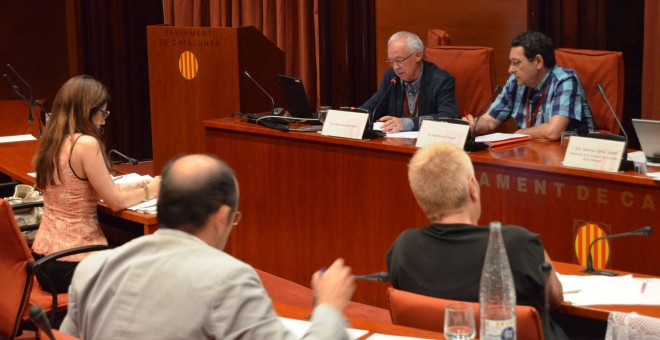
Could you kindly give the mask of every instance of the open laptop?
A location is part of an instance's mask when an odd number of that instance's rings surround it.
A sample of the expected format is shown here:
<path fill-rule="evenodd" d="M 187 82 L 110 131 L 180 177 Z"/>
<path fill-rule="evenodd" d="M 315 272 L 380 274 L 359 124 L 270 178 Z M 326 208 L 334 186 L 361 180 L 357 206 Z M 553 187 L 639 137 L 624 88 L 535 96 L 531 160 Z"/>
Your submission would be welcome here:
<path fill-rule="evenodd" d="M 284 75 L 278 74 L 277 77 L 283 99 L 284 97 L 285 107 L 289 112 L 292 117 L 303 118 L 316 118 L 314 113 L 311 108 L 305 90 L 302 80 L 297 78 L 291 77 Z"/>
<path fill-rule="evenodd" d="M 637 119 L 632 119 L 633 125 L 636 132 L 643 152 L 649 162 L 660 163 L 660 121 Z"/>

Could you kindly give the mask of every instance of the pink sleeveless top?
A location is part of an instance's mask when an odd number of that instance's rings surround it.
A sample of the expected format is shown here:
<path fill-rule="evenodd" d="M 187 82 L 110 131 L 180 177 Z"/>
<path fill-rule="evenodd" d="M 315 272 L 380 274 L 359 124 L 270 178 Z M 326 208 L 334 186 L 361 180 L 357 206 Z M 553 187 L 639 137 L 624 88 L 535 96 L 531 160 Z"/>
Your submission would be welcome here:
<path fill-rule="evenodd" d="M 62 172 L 60 181 L 55 172 L 55 185 L 50 185 L 43 189 L 44 203 L 44 210 L 42 220 L 33 245 L 33 251 L 38 254 L 46 255 L 63 250 L 82 246 L 103 244 L 107 246 L 107 241 L 99 225 L 97 213 L 98 196 L 88 180 L 76 177 L 69 163 L 72 146 L 72 139 L 76 141 L 80 134 L 76 134 L 65 141 L 60 152 L 59 168 Z M 60 258 L 59 261 L 79 261 L 91 253 L 83 253 Z"/>

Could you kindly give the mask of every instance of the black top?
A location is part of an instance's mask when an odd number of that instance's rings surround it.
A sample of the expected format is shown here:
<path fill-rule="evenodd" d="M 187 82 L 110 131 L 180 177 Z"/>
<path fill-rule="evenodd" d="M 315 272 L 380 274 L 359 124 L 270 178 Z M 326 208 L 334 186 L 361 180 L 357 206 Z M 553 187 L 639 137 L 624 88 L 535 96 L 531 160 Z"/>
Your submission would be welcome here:
<path fill-rule="evenodd" d="M 489 228 L 465 224 L 432 224 L 425 228 L 408 229 L 401 233 L 391 247 L 386 256 L 391 283 L 394 288 L 423 295 L 448 299 L 475 302 L 479 302 L 479 289 L 482 269 L 489 237 Z M 539 267 L 544 261 L 544 249 L 537 234 L 532 233 L 519 226 L 502 226 L 502 234 L 515 285 L 517 304 L 539 307 L 543 304 L 542 292 L 545 286 Z M 549 330 L 544 319 L 544 331 L 547 339 L 564 338 L 563 331 Z M 541 318 L 545 319 L 543 311 L 539 311 Z"/>

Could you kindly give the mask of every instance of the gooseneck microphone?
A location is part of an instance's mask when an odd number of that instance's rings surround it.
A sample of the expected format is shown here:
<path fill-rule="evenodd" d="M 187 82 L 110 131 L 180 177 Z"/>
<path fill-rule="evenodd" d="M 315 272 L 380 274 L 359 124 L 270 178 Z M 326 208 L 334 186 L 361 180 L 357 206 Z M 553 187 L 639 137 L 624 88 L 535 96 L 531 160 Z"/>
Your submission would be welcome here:
<path fill-rule="evenodd" d="M 133 165 L 137 165 L 138 163 L 139 162 L 135 159 L 127 156 L 114 149 L 111 149 L 108 154 L 109 154 L 110 158 L 112 158 L 112 154 L 115 154 L 121 158 L 127 161 L 131 164 Z"/>
<path fill-rule="evenodd" d="M 389 273 L 387 272 L 379 272 L 370 274 L 362 275 L 353 275 L 353 278 L 359 280 L 375 281 L 380 282 L 385 282 L 389 281 Z"/>
<path fill-rule="evenodd" d="M 604 91 L 603 87 L 600 83 L 596 85 L 599 92 L 606 102 L 609 109 L 620 128 L 622 133 L 623 133 L 624 149 L 619 169 L 621 171 L 631 170 L 634 169 L 634 162 L 627 159 L 627 155 L 628 137 L 626 132 L 610 102 Z M 621 140 L 620 136 L 612 134 L 604 134 L 595 132 L 589 134 L 589 137 L 613 140 Z"/>
<path fill-rule="evenodd" d="M 470 138 L 466 142 L 465 147 L 465 151 L 478 151 L 487 149 L 489 147 L 488 144 L 481 142 L 476 142 L 478 122 L 483 115 L 485 115 L 489 105 L 495 98 L 501 87 L 498 83 L 495 88 L 490 97 L 483 107 L 479 112 L 481 113 L 476 117 L 474 125 L 472 129 Z"/>
<path fill-rule="evenodd" d="M 390 90 L 393 85 L 396 85 L 397 82 L 395 77 L 392 77 L 389 84 L 386 89 L 386 90 L 374 108 L 369 114 L 368 120 L 369 126 L 371 129 L 373 126 L 373 120 L 376 112 L 385 97 L 386 97 Z"/>
<path fill-rule="evenodd" d="M 277 115 L 282 111 L 279 107 L 277 111 L 275 107 L 275 102 L 273 98 L 256 80 L 250 75 L 248 71 L 244 71 L 243 73 L 270 99 L 272 105 L 271 110 L 271 115 Z"/>
<path fill-rule="evenodd" d="M 615 276 L 619 274 L 615 272 L 602 271 L 593 268 L 593 259 L 591 253 L 593 246 L 599 241 L 605 239 L 610 239 L 631 236 L 646 236 L 652 234 L 652 226 L 646 226 L 636 230 L 632 231 L 618 234 L 608 235 L 602 236 L 595 239 L 591 242 L 588 248 L 587 261 L 587 266 L 582 272 L 598 275 L 611 276 Z"/>
<path fill-rule="evenodd" d="M 33 306 L 28 310 L 28 315 L 30 319 L 35 325 L 47 335 L 49 339 L 54 340 L 56 339 L 52 331 L 51 326 L 42 307 L 38 306 Z"/>

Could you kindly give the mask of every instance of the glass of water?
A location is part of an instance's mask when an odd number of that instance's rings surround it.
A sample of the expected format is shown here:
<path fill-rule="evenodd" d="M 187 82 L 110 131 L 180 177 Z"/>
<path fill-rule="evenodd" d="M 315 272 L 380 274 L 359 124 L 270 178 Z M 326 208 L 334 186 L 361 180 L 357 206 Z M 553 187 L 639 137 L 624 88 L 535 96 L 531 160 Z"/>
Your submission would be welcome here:
<path fill-rule="evenodd" d="M 329 110 L 333 108 L 330 106 L 320 106 L 318 112 L 318 118 L 321 123 L 324 123 L 326 117 Z"/>
<path fill-rule="evenodd" d="M 444 335 L 447 340 L 463 340 L 474 339 L 476 335 L 474 311 L 471 304 L 460 302 L 447 304 L 445 308 Z"/>

